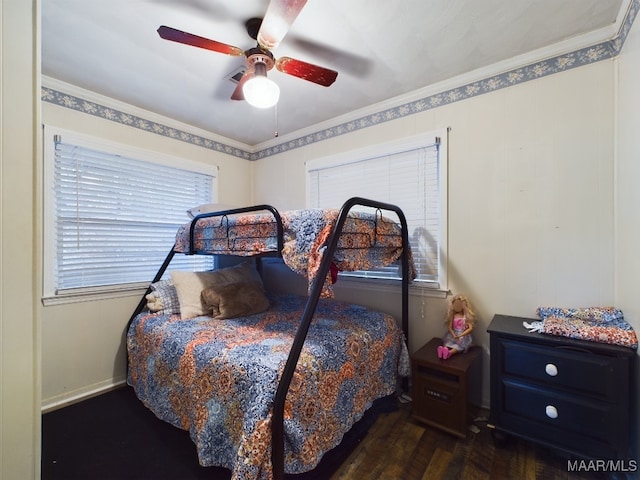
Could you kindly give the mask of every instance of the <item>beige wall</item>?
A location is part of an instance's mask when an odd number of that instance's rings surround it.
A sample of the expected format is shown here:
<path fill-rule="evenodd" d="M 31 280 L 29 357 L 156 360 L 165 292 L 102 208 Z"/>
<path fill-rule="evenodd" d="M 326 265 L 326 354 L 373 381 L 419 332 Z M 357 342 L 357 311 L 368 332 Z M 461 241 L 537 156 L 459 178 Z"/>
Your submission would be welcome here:
<path fill-rule="evenodd" d="M 42 335 L 42 406 L 47 410 L 110 387 L 125 380 L 126 355 L 124 341 L 126 325 L 141 296 L 142 291 L 135 291 L 130 295 L 113 299 L 43 307 L 41 323 Z M 140 148 L 190 160 L 218 166 L 221 180 L 218 184 L 220 202 L 243 205 L 252 203 L 252 163 L 241 159 L 109 121 L 45 102 L 42 106 L 42 121 L 46 124 Z"/>
<path fill-rule="evenodd" d="M 638 240 L 640 236 L 640 190 L 638 186 L 640 178 L 640 148 L 638 140 L 640 129 L 640 61 L 640 27 L 637 18 L 622 52 L 616 62 L 617 83 L 616 142 L 615 203 L 615 302 L 623 311 L 627 319 L 633 326 L 637 334 L 640 334 L 640 297 L 638 288 L 640 275 L 640 257 L 638 253 Z M 636 459 L 640 459 L 640 415 L 638 415 L 635 432 Z M 640 369 L 636 369 L 636 406 L 640 397 Z"/>
<path fill-rule="evenodd" d="M 40 410 L 38 312 L 35 290 L 35 219 L 32 214 L 34 203 L 34 175 L 36 159 L 37 89 L 36 32 L 34 10 L 36 3 L 23 0 L 3 0 L 0 4 L 0 326 L 0 479 L 39 479 Z"/>
<path fill-rule="evenodd" d="M 300 208 L 305 206 L 305 161 L 315 158 L 449 126 L 449 240 L 448 251 L 449 287 L 453 293 L 466 293 L 476 309 L 479 319 L 474 335 L 477 342 L 488 350 L 487 326 L 495 313 L 534 317 L 537 305 L 574 306 L 607 305 L 614 303 L 614 189 L 614 71 L 610 60 L 525 83 L 294 150 L 256 162 L 255 200 L 284 208 Z M 411 296 L 410 347 L 413 351 L 432 337 L 444 334 L 445 300 L 416 294 Z M 397 303 L 392 295 L 376 291 L 354 290 L 343 285 L 340 290 L 343 297 L 395 312 Z M 488 405 L 488 371 L 485 367 L 483 402 Z M 488 368 L 488 351 L 484 363 Z"/>

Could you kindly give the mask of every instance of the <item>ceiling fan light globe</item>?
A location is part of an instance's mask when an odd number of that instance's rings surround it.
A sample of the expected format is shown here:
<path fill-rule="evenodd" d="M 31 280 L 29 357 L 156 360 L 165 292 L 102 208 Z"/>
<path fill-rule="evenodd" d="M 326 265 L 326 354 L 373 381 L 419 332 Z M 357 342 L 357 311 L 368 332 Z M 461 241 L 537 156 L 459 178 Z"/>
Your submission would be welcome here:
<path fill-rule="evenodd" d="M 272 107 L 278 102 L 280 94 L 280 90 L 277 84 L 265 76 L 255 76 L 247 81 L 243 87 L 243 94 L 246 101 L 251 105 L 257 108 L 268 108 Z"/>

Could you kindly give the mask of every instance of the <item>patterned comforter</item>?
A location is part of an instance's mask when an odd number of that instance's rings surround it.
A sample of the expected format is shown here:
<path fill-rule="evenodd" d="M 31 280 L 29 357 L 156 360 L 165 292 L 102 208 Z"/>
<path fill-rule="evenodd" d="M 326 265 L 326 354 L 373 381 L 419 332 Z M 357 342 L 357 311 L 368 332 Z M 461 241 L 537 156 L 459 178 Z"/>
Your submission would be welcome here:
<path fill-rule="evenodd" d="M 141 314 L 134 319 L 127 336 L 129 359 L 128 381 L 144 404 L 163 420 L 188 431 L 197 448 L 200 463 L 204 466 L 218 465 L 232 469 L 234 479 L 271 479 L 271 417 L 273 397 L 307 298 L 291 295 L 269 294 L 271 306 L 266 312 L 248 317 L 216 321 L 209 317 L 181 320 L 179 315 Z M 285 404 L 285 469 L 287 473 L 299 473 L 313 469 L 324 453 L 340 443 L 342 437 L 372 404 L 374 400 L 395 392 L 398 375 L 409 375 L 408 355 L 401 331 L 392 317 L 357 306 L 326 299 L 320 299 Z"/>
<path fill-rule="evenodd" d="M 345 224 L 333 260 L 335 270 L 352 271 L 383 267 L 398 260 L 402 252 L 401 228 L 393 221 L 378 214 L 351 211 Z M 198 220 L 194 233 L 194 247 L 197 252 L 243 255 L 253 255 L 277 250 L 276 224 L 272 214 L 256 213 L 231 216 L 205 218 Z M 281 212 L 284 234 L 283 260 L 291 269 L 307 278 L 310 291 L 313 286 L 324 254 L 323 246 L 330 236 L 339 216 L 339 209 L 312 209 Z M 191 222 L 181 227 L 177 233 L 175 251 L 183 253 L 189 252 L 189 234 Z M 330 272 L 324 282 L 322 297 L 327 298 L 332 296 Z M 415 278 L 415 270 L 410 256 L 410 278 Z"/>

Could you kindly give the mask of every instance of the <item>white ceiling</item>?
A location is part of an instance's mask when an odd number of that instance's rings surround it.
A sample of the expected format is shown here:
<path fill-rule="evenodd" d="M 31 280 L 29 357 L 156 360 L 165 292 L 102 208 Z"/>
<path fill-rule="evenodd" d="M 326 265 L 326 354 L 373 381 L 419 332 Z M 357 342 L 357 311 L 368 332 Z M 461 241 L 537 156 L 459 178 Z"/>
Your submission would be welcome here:
<path fill-rule="evenodd" d="M 531 62 L 542 58 L 530 58 L 554 50 L 582 48 L 614 37 L 629 1 L 621 0 L 309 0 L 285 38 L 273 52 L 276 57 L 289 56 L 339 71 L 336 83 L 327 88 L 272 70 L 268 75 L 280 85 L 281 96 L 276 115 L 274 109 L 259 110 L 243 102 L 229 100 L 236 85 L 226 78 L 244 64 L 244 58 L 229 56 L 161 39 L 155 31 L 162 24 L 245 49 L 256 46 L 243 25 L 247 19 L 264 15 L 269 0 L 42 0 L 42 73 L 47 76 L 223 136 L 253 146 L 272 139 L 275 130 L 284 135 L 469 72 L 522 56 Z"/>

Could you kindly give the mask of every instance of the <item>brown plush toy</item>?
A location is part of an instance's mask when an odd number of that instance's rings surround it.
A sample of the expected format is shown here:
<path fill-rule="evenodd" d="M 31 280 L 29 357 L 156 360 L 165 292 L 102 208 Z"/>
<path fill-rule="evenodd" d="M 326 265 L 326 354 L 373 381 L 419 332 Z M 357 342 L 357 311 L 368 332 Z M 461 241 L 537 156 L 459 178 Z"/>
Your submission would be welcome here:
<path fill-rule="evenodd" d="M 201 299 L 202 303 L 215 319 L 224 319 L 248 315 L 261 312 L 265 310 L 269 307 L 269 302 L 264 293 L 262 286 L 253 282 L 236 282 L 205 288 L 201 293 Z"/>

